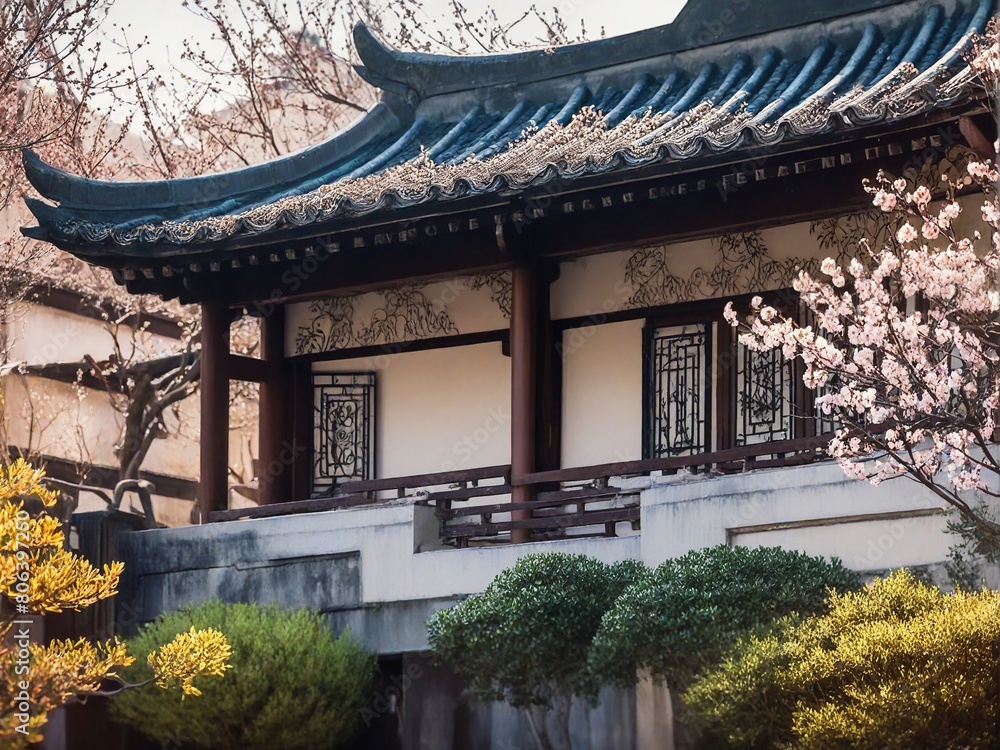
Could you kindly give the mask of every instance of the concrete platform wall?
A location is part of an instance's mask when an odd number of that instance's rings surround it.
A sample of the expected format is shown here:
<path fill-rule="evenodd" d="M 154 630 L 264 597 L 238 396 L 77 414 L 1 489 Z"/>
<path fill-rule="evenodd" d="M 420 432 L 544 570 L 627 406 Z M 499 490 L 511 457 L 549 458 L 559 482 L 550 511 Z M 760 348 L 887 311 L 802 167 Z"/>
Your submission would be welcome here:
<path fill-rule="evenodd" d="M 876 488 L 845 477 L 834 463 L 718 477 L 691 475 L 623 480 L 642 489 L 641 534 L 632 537 L 565 540 L 515 546 L 502 545 L 461 550 L 440 547 L 433 510 L 403 500 L 368 508 L 125 534 L 120 546 L 127 570 L 123 598 L 133 602 L 137 621 L 211 598 L 308 607 L 326 613 L 335 629 L 349 627 L 367 646 L 387 658 L 403 658 L 404 669 L 416 666 L 420 674 L 401 693 L 398 706 L 383 696 L 373 696 L 373 703 L 393 704 L 399 712 L 396 747 L 475 750 L 499 747 L 535 747 L 523 716 L 505 705 L 470 705 L 454 675 L 427 659 L 426 620 L 438 609 L 485 589 L 495 575 L 527 553 L 556 551 L 587 554 L 609 562 L 640 558 L 651 566 L 694 549 L 716 544 L 775 545 L 843 558 L 846 565 L 869 574 L 900 566 L 940 567 L 954 541 L 946 531 L 947 516 L 934 496 L 903 479 Z M 646 682 L 629 691 L 608 690 L 596 709 L 579 702 L 571 712 L 575 747 L 614 750 L 660 750 L 671 747 L 669 693 Z"/>

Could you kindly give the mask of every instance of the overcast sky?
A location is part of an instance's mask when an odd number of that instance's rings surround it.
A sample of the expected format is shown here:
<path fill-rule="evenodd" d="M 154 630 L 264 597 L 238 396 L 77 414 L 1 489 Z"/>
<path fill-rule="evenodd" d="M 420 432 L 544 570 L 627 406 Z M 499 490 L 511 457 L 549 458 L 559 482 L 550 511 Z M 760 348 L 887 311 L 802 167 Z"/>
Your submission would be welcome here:
<path fill-rule="evenodd" d="M 211 33 L 206 24 L 183 7 L 181 0 L 115 0 L 110 19 L 119 25 L 129 26 L 129 38 L 136 41 L 149 36 L 148 59 L 158 67 L 176 65 L 182 50 L 182 40 L 188 37 L 198 38 L 202 43 L 207 43 Z M 599 37 L 601 26 L 611 36 L 669 23 L 684 4 L 684 0 L 555 0 L 536 2 L 542 8 L 557 6 L 572 29 L 578 28 L 582 18 L 586 21 L 591 38 Z M 490 4 L 501 14 L 511 19 L 516 18 L 534 3 L 530 0 L 497 0 L 491 4 L 484 0 L 464 0 L 472 16 Z M 425 0 L 424 4 L 428 17 L 441 16 L 447 4 L 441 0 Z"/>

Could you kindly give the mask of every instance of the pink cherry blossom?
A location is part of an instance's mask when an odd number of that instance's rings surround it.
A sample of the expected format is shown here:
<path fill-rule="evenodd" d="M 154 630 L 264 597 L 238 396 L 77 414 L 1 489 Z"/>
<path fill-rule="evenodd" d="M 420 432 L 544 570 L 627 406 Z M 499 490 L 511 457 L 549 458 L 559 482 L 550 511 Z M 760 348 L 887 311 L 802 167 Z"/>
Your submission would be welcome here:
<path fill-rule="evenodd" d="M 897 202 L 897 197 L 894 193 L 883 190 L 877 191 L 873 200 L 873 204 L 883 211 L 886 212 L 891 212 L 896 208 Z"/>
<path fill-rule="evenodd" d="M 982 213 L 986 231 L 959 236 L 953 227 L 962 207 L 950 194 L 959 187 L 948 182 L 949 198 L 931 213 L 932 191 L 922 184 L 900 201 L 906 182 L 880 176 L 877 184 L 866 186 L 876 206 L 898 218 L 898 249 L 867 250 L 845 263 L 827 257 L 820 265 L 820 278 L 802 269 L 792 285 L 810 316 L 808 326 L 754 298 L 754 313 L 743 323 L 728 304 L 725 319 L 742 330 L 738 340 L 756 351 L 781 350 L 787 358 L 801 361 L 804 386 L 814 390 L 816 409 L 840 425 L 827 450 L 849 476 L 877 483 L 905 475 L 934 489 L 936 493 L 992 535 L 1000 548 L 1000 526 L 977 513 L 968 492 L 1000 498 L 1000 451 L 992 445 L 1000 402 L 1000 231 L 1000 209 L 995 199 L 986 199 Z M 991 164 L 970 164 L 969 176 L 989 196 L 999 171 Z M 976 239 L 984 235 L 994 238 L 993 246 L 977 250 Z M 921 235 L 928 245 L 917 245 Z"/>
<path fill-rule="evenodd" d="M 900 244 L 907 244 L 913 242 L 918 238 L 918 234 L 912 225 L 907 222 L 901 226 L 897 233 L 897 239 Z"/>

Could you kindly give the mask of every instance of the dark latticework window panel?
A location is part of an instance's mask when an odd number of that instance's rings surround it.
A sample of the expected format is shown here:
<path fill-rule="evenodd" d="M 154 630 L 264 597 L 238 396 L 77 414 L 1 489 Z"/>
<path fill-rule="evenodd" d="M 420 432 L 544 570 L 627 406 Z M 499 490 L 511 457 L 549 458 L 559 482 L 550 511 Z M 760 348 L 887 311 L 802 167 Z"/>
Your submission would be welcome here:
<path fill-rule="evenodd" d="M 819 406 L 815 405 L 813 409 L 814 431 L 816 435 L 822 435 L 834 432 L 842 426 L 840 422 L 836 420 L 832 414 L 825 414 Z M 819 327 L 815 315 L 803 301 L 799 303 L 799 322 L 802 327 L 809 326 L 816 332 L 826 336 L 831 335 Z M 840 390 L 840 386 L 835 382 L 830 381 L 824 387 L 809 391 L 813 397 L 813 404 L 815 399 L 827 394 Z"/>
<path fill-rule="evenodd" d="M 375 373 L 313 373 L 314 404 L 313 456 L 313 495 L 328 494 L 342 481 L 373 479 L 374 466 Z"/>
<path fill-rule="evenodd" d="M 843 426 L 840 421 L 836 420 L 832 414 L 825 414 L 821 408 L 817 405 L 815 411 L 815 431 L 817 435 L 829 434 L 838 430 Z M 829 384 L 822 389 L 815 391 L 816 398 L 834 391 L 834 387 Z"/>
<path fill-rule="evenodd" d="M 792 439 L 795 435 L 793 414 L 795 399 L 795 382 L 792 364 L 786 360 L 780 348 L 758 353 L 740 344 L 738 351 L 736 413 L 736 444 L 740 446 Z"/>
<path fill-rule="evenodd" d="M 650 412 L 647 416 L 647 455 L 654 458 L 693 455 L 710 450 L 712 402 L 712 368 L 711 345 L 712 331 L 710 323 L 679 327 L 661 328 L 650 331 L 648 342 L 648 369 L 647 385 Z"/>

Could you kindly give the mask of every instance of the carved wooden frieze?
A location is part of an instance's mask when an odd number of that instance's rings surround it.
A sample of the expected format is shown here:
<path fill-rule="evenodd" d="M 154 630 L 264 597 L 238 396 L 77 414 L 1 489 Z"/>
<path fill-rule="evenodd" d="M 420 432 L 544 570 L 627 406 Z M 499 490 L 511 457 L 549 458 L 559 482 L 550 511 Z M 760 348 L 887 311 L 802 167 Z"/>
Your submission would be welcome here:
<path fill-rule="evenodd" d="M 491 274 L 420 285 L 404 285 L 364 294 L 325 298 L 292 306 L 290 337 L 294 355 L 313 354 L 423 340 L 506 328 L 510 312 L 511 284 L 509 272 Z"/>

